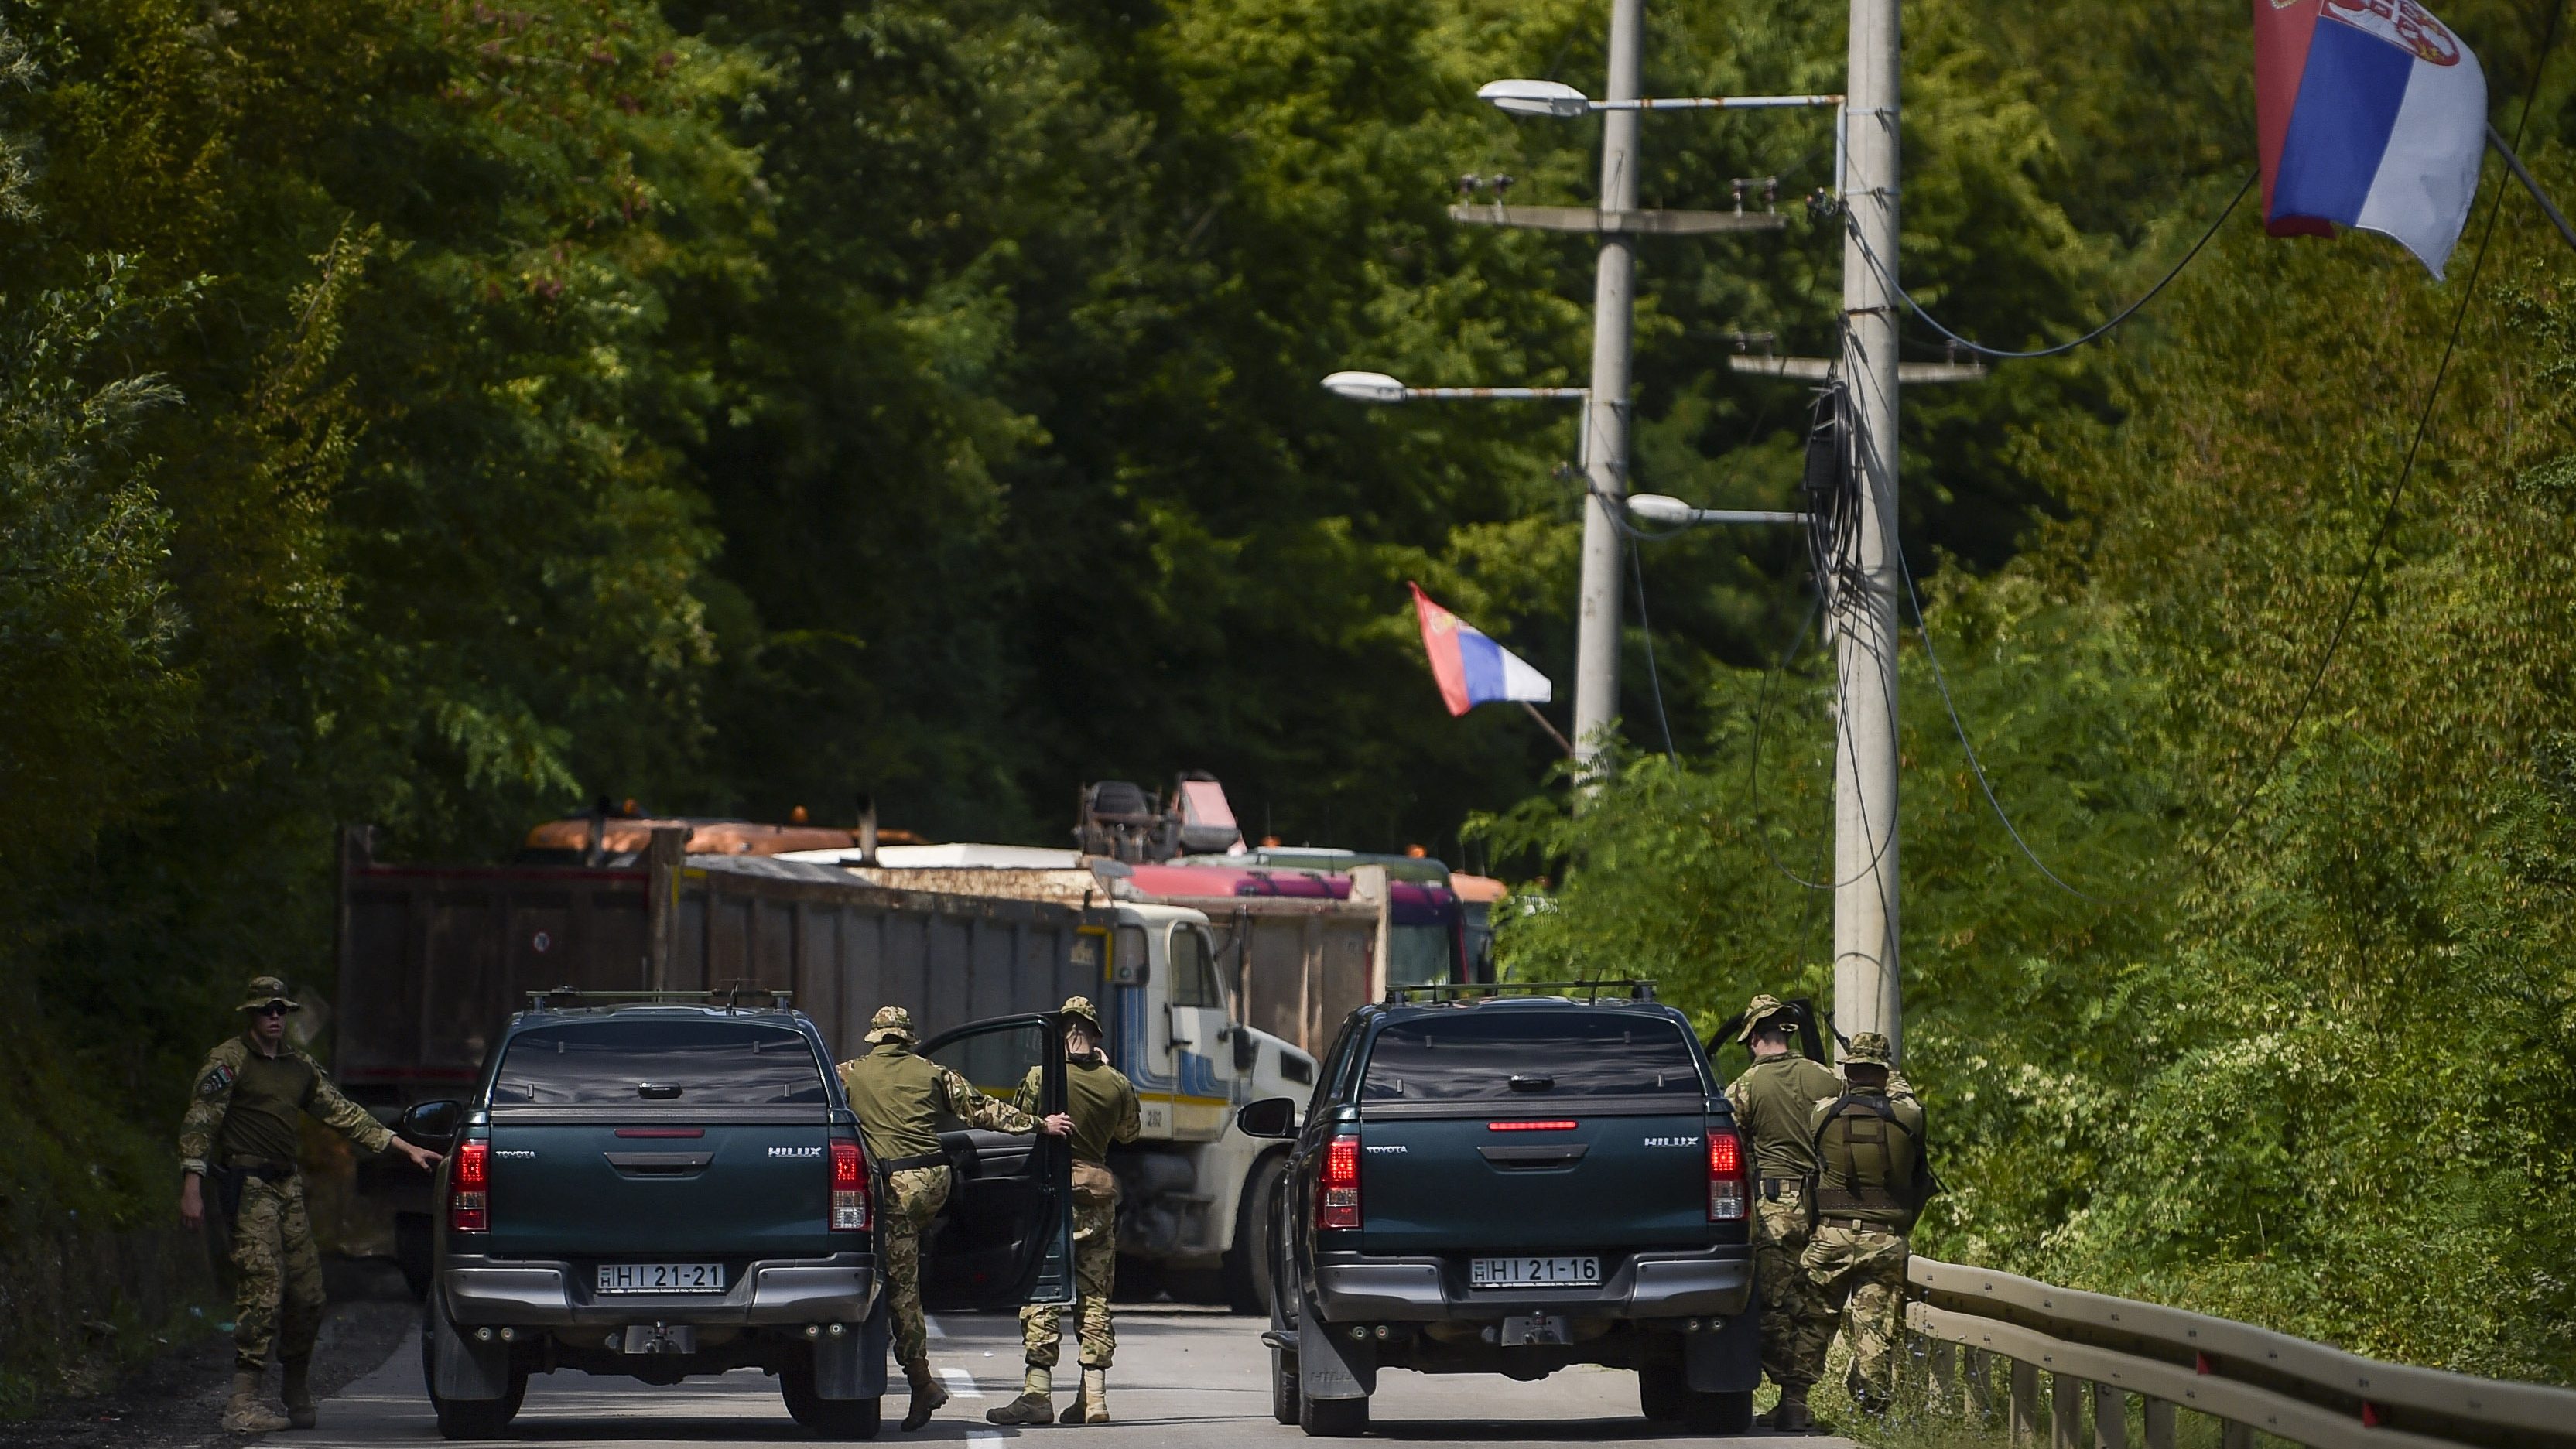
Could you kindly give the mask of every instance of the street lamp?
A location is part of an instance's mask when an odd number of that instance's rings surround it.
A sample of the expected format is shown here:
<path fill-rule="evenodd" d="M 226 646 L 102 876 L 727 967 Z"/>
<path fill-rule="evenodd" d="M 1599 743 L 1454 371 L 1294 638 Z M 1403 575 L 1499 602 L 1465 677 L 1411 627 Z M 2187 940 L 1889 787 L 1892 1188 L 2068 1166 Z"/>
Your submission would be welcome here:
<path fill-rule="evenodd" d="M 1658 98 L 1595 101 L 1573 86 L 1553 81 L 1522 79 L 1489 81 L 1476 94 L 1509 113 L 1574 119 L 1593 111 L 1804 108 L 1840 106 L 1843 96 L 1826 94 L 1766 96 Z"/>
<path fill-rule="evenodd" d="M 1642 520 L 1673 526 L 1716 524 L 1806 524 L 1810 515 L 1798 512 L 1703 509 L 1666 495 L 1638 494 L 1628 496 L 1625 501 L 1630 514 Z"/>
<path fill-rule="evenodd" d="M 1581 400 L 1589 396 L 1589 389 L 1566 387 L 1412 387 L 1387 374 L 1361 371 L 1338 371 L 1323 378 L 1324 388 L 1345 399 L 1376 404 L 1395 404 L 1417 399 L 1450 400 Z"/>

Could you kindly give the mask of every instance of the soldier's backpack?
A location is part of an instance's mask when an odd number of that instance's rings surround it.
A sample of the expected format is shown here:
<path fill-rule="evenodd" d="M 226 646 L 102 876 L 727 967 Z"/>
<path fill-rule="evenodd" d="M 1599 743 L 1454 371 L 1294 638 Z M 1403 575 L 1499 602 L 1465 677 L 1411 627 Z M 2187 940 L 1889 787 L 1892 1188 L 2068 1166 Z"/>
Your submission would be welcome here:
<path fill-rule="evenodd" d="M 1893 1210 L 1902 1213 L 1908 1225 L 1930 1199 L 1945 1190 L 1932 1170 L 1926 1144 L 1894 1112 L 1892 1099 L 1880 1093 L 1848 1092 L 1832 1101 L 1819 1119 L 1811 1140 L 1817 1165 L 1804 1195 L 1811 1226 L 1818 1216 L 1838 1212 Z M 1826 1186 L 1828 1179 L 1848 1186 Z"/>

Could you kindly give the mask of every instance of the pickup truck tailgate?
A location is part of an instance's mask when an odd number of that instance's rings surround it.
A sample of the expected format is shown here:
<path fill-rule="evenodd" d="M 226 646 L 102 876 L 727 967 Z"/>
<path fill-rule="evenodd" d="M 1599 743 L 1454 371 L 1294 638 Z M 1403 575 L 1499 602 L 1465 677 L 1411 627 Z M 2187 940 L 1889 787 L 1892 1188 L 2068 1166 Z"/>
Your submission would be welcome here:
<path fill-rule="evenodd" d="M 1471 1006 L 1388 1025 L 1373 1038 L 1359 1095 L 1360 1252 L 1389 1254 L 1493 1250 L 1603 1250 L 1704 1245 L 1709 1239 L 1706 1135 L 1713 1093 L 1694 1040 L 1670 1016 L 1590 1008 L 1574 1011 Z"/>
<path fill-rule="evenodd" d="M 514 1035 L 490 1082 L 489 1251 L 495 1255 L 584 1258 L 677 1254 L 694 1260 L 830 1253 L 836 1248 L 830 1226 L 832 1108 L 823 1059 L 807 1036 L 785 1025 L 737 1019 L 663 1019 L 640 1014 L 538 1027 Z"/>
<path fill-rule="evenodd" d="M 1435 1117 L 1363 1117 L 1360 1160 L 1363 1252 L 1396 1254 L 1465 1251 L 1603 1250 L 1696 1245 L 1707 1241 L 1707 1162 L 1702 1101 L 1694 1099 L 1655 1110 L 1576 1111 L 1555 1119 L 1508 1118 L 1492 1113 Z"/>
<path fill-rule="evenodd" d="M 834 1251 L 829 1229 L 830 1159 L 826 1121 L 818 1111 L 809 1123 L 711 1121 L 620 1126 L 608 1123 L 514 1122 L 497 1115 L 491 1131 L 490 1251 L 501 1256 L 612 1257 L 649 1254 L 738 1257 L 805 1256 Z"/>

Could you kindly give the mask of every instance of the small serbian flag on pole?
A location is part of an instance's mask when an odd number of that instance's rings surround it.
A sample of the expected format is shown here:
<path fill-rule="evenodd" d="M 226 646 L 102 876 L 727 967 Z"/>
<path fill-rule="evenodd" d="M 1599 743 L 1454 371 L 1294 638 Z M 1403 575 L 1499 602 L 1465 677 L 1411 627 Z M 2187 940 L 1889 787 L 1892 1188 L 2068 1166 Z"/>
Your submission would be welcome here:
<path fill-rule="evenodd" d="M 2254 0 L 2258 139 L 2267 231 L 2274 235 L 2332 235 L 2336 224 L 2380 232 L 2398 239 L 2439 278 L 2465 223 L 2478 182 L 2487 126 L 2486 84 L 2477 57 L 2416 0 Z"/>
<path fill-rule="evenodd" d="M 1409 584 L 1416 605 L 1425 649 L 1441 695 L 1452 715 L 1462 715 L 1475 705 L 1492 702 L 1546 703 L 1552 699 L 1552 683 L 1535 668 L 1427 597 L 1417 584 Z"/>

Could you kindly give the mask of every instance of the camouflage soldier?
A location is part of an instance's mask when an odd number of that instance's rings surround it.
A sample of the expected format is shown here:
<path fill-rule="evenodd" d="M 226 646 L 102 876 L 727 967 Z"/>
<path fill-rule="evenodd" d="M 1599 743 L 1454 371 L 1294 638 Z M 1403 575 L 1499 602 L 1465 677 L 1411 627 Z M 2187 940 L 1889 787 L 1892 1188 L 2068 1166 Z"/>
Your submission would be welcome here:
<path fill-rule="evenodd" d="M 231 1257 L 236 1270 L 236 1371 L 221 1428 L 238 1434 L 314 1428 L 318 1412 L 309 1387 L 309 1370 L 326 1299 L 298 1166 L 300 1117 L 307 1112 L 372 1154 L 394 1148 L 425 1169 L 436 1167 L 437 1155 L 395 1139 L 383 1125 L 338 1092 L 312 1057 L 285 1041 L 285 1016 L 298 1009 L 278 977 L 253 977 L 239 1011 L 245 1015 L 244 1031 L 214 1047 L 198 1077 L 180 1129 L 181 1218 L 190 1231 L 201 1231 L 205 1221 L 204 1179 L 214 1176 L 232 1222 Z M 259 1403 L 260 1384 L 273 1345 L 282 1363 L 285 1418 Z"/>
<path fill-rule="evenodd" d="M 1807 1401 L 1810 1386 L 1820 1377 L 1834 1329 L 1834 1315 L 1800 1265 L 1810 1234 L 1803 1187 L 1815 1167 L 1809 1121 L 1817 1102 L 1839 1096 L 1844 1085 L 1828 1068 L 1791 1051 L 1794 1013 L 1775 997 L 1759 994 L 1747 1006 L 1739 1039 L 1750 1049 L 1754 1063 L 1726 1088 L 1738 1130 L 1749 1145 L 1757 1177 L 1753 1239 L 1756 1289 L 1761 1298 L 1762 1367 L 1780 1388 L 1779 1404 L 1761 1422 L 1774 1430 L 1804 1433 L 1812 1427 Z"/>
<path fill-rule="evenodd" d="M 1856 1033 L 1842 1059 L 1849 1090 L 1814 1107 L 1810 1132 L 1818 1168 L 1814 1230 L 1801 1260 L 1811 1281 L 1836 1314 L 1849 1301 L 1854 1359 L 1845 1381 L 1856 1403 L 1873 1413 L 1887 1407 L 1899 1337 L 1909 1249 L 1906 1236 L 1922 1203 L 1924 1111 L 1916 1099 L 1889 1095 L 1890 1041 L 1879 1032 Z"/>
<path fill-rule="evenodd" d="M 949 1397 L 929 1368 L 920 1289 L 920 1240 L 947 1200 L 951 1186 L 949 1166 L 937 1133 L 942 1111 L 977 1128 L 1023 1134 L 1042 1130 L 1060 1136 L 1071 1129 L 1070 1118 L 1061 1113 L 1039 1120 L 976 1089 L 963 1075 L 918 1055 L 911 1018 L 904 1008 L 886 1005 L 875 1013 L 865 1039 L 873 1050 L 837 1068 L 851 1107 L 858 1117 L 868 1153 L 885 1176 L 887 1201 L 881 1205 L 882 1267 L 890 1291 L 896 1354 L 911 1386 L 911 1402 L 901 1427 L 917 1431 Z"/>
<path fill-rule="evenodd" d="M 1130 1080 L 1108 1063 L 1100 1045 L 1104 1032 L 1091 1000 L 1077 996 L 1063 1003 L 1069 1115 L 1072 1120 L 1074 1236 L 1082 1390 L 1063 1412 L 1059 1423 L 1107 1424 L 1105 1377 L 1114 1355 L 1115 1336 L 1109 1303 L 1113 1280 L 1118 1185 L 1105 1160 L 1110 1143 L 1135 1141 L 1141 1131 L 1139 1101 Z M 1030 1304 L 1021 1309 L 1026 1369 L 1023 1395 L 1009 1404 L 987 1412 L 988 1421 L 998 1424 L 1044 1424 L 1051 1416 L 1051 1371 L 1060 1356 L 1061 1309 L 1055 1305 Z M 1031 1067 L 1014 1100 L 1024 1112 L 1039 1106 L 1041 1068 Z"/>

